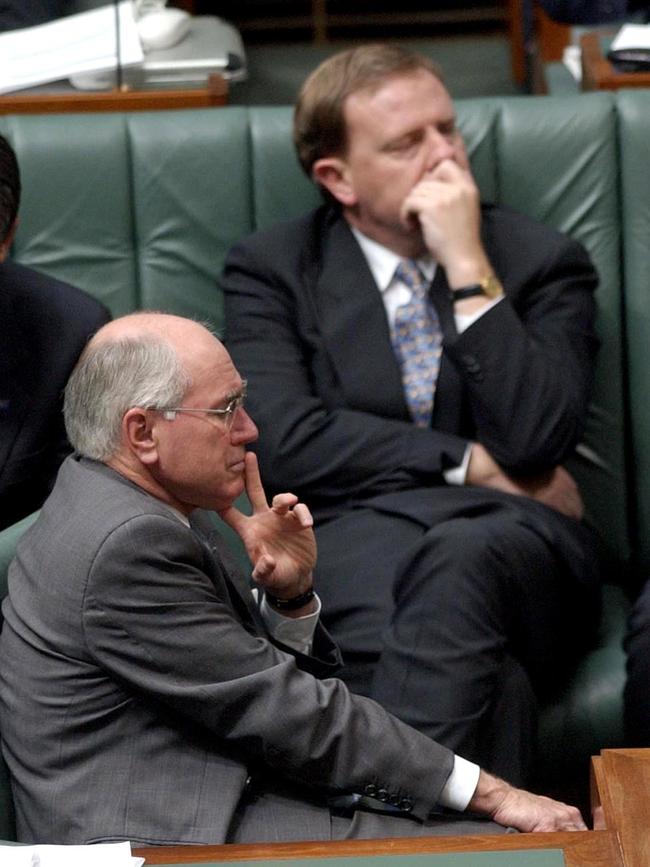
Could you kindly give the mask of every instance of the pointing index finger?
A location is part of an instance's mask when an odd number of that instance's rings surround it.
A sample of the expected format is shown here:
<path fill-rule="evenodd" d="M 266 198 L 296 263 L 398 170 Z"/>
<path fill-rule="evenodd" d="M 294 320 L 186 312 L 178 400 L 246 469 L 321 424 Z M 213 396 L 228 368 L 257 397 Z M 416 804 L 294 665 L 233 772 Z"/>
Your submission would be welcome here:
<path fill-rule="evenodd" d="M 257 456 L 251 451 L 245 453 L 245 476 L 246 492 L 255 513 L 268 508 L 268 504 L 266 496 L 261 480 Z"/>

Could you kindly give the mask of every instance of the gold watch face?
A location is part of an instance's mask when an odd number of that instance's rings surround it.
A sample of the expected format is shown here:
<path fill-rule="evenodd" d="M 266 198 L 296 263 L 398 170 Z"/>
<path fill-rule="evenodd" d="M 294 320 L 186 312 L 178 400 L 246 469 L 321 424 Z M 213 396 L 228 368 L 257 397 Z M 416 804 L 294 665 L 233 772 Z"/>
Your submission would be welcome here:
<path fill-rule="evenodd" d="M 490 298 L 494 298 L 498 297 L 504 293 L 503 287 L 498 278 L 494 274 L 481 279 L 481 286 L 485 295 Z"/>

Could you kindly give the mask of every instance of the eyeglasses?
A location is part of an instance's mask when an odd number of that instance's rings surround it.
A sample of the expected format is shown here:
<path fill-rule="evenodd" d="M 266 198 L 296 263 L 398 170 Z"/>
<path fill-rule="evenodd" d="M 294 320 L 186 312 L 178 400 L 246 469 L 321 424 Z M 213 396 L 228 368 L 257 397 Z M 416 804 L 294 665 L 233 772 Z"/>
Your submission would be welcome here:
<path fill-rule="evenodd" d="M 227 430 L 231 429 L 237 409 L 243 406 L 247 393 L 247 381 L 243 379 L 241 391 L 230 400 L 226 406 L 222 408 L 213 409 L 182 407 L 159 408 L 158 411 L 163 413 L 164 418 L 171 421 L 175 419 L 177 413 L 203 413 L 217 417 L 223 420 Z"/>

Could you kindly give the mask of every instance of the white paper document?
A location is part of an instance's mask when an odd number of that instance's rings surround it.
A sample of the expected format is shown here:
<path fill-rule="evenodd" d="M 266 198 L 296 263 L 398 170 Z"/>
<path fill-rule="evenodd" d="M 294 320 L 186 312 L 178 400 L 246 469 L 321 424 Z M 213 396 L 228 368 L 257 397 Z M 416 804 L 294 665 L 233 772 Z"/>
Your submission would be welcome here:
<path fill-rule="evenodd" d="M 131 0 L 123 0 L 119 4 L 119 41 L 117 35 L 115 6 L 109 5 L 68 16 L 40 25 L 0 33 L 0 93 L 6 93 L 69 77 L 76 74 L 104 71 L 116 68 L 119 53 L 121 67 L 141 63 L 144 57 L 137 29 Z"/>
<path fill-rule="evenodd" d="M 145 859 L 131 856 L 131 843 L 127 842 L 85 845 L 67 845 L 0 846 L 0 864 L 4 867 L 141 867 Z"/>
<path fill-rule="evenodd" d="M 628 24 L 621 27 L 611 44 L 611 50 L 643 48 L 650 48 L 650 25 Z"/>

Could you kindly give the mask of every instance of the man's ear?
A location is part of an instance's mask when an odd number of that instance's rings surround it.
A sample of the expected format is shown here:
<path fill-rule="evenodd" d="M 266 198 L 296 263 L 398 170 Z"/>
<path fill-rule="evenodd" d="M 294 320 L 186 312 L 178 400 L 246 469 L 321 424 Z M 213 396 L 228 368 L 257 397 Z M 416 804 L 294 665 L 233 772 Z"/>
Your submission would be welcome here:
<path fill-rule="evenodd" d="M 315 182 L 319 184 L 324 188 L 339 202 L 345 207 L 353 207 L 357 201 L 347 164 L 344 160 L 338 157 L 326 157 L 318 160 L 312 166 L 312 176 Z"/>
<path fill-rule="evenodd" d="M 153 413 L 138 407 L 132 407 L 125 413 L 122 422 L 123 437 L 128 448 L 142 464 L 150 465 L 158 461 L 158 445 L 153 423 Z"/>
<path fill-rule="evenodd" d="M 5 238 L 0 245 L 0 262 L 4 262 L 8 255 L 15 236 L 18 224 L 18 218 L 16 218 L 10 227 Z"/>

